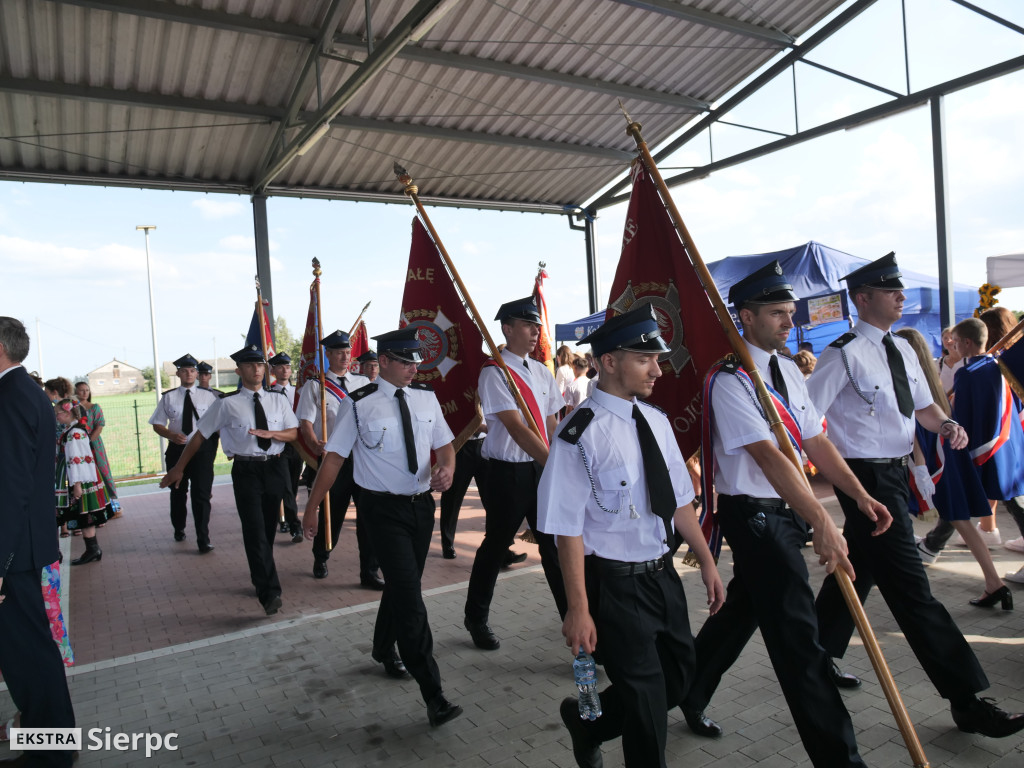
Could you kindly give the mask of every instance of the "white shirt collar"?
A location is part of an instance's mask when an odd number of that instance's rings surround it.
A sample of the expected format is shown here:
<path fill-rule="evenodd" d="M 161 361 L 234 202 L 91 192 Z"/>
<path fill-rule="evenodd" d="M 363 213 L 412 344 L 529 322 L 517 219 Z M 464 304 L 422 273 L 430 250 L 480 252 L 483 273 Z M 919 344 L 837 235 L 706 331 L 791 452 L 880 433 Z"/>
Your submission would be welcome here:
<path fill-rule="evenodd" d="M 776 351 L 768 352 L 753 344 L 744 338 L 745 343 L 753 361 L 758 368 L 762 371 L 768 370 L 771 357 L 776 356 Z"/>
<path fill-rule="evenodd" d="M 853 329 L 855 333 L 863 336 L 877 345 L 881 345 L 884 337 L 890 333 L 890 331 L 884 331 L 876 326 L 860 320 Z"/>
<path fill-rule="evenodd" d="M 590 397 L 596 402 L 604 408 L 625 421 L 632 423 L 632 412 L 633 408 L 636 404 L 636 398 L 632 398 L 628 400 L 622 398 L 608 393 L 596 387 Z"/>

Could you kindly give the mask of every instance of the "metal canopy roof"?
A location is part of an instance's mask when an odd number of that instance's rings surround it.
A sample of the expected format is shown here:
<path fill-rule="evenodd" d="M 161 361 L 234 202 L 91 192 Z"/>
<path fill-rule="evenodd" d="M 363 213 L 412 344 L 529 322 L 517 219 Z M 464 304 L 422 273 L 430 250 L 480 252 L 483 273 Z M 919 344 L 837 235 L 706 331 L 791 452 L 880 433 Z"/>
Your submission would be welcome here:
<path fill-rule="evenodd" d="M 5 0 L 0 3 L 0 178 L 364 200 L 398 200 L 402 195 L 390 169 L 395 159 L 411 169 L 426 201 L 554 212 L 583 203 L 622 175 L 634 152 L 617 99 L 642 123 L 652 144 L 668 139 L 841 4 L 843 0 L 424 0 Z"/>

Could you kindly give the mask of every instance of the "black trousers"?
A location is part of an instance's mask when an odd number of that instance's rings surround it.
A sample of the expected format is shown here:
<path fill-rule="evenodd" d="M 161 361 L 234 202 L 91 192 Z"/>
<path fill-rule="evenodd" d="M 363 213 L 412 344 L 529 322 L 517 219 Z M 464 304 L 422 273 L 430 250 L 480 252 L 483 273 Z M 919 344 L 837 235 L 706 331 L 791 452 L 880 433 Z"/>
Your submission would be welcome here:
<path fill-rule="evenodd" d="M 233 462 L 232 475 L 235 502 L 241 524 L 243 540 L 252 583 L 261 603 L 266 603 L 270 598 L 281 595 L 281 588 L 273 555 L 273 545 L 278 526 L 280 503 L 290 489 L 286 462 L 279 456 L 264 462 Z"/>
<path fill-rule="evenodd" d="M 485 463 L 486 483 L 481 492 L 486 514 L 484 539 L 476 552 L 467 593 L 465 616 L 474 621 L 487 621 L 497 578 L 509 548 L 524 519 L 528 521 L 538 545 L 544 573 L 560 616 L 564 619 L 567 609 L 564 584 L 558 560 L 554 536 L 537 530 L 537 486 L 540 475 L 540 466 L 532 461 L 519 463 L 487 459 Z"/>
<path fill-rule="evenodd" d="M 200 449 L 185 468 L 182 479 L 177 488 L 170 487 L 170 518 L 174 532 L 184 532 L 187 518 L 187 499 L 191 498 L 194 525 L 198 545 L 210 544 L 208 525 L 210 516 L 217 442 L 206 439 Z M 186 446 L 171 443 L 165 453 L 166 464 L 168 468 L 175 466 L 183 453 Z"/>
<path fill-rule="evenodd" d="M 428 702 L 442 691 L 439 671 L 433 656 L 433 641 L 421 588 L 421 578 L 433 531 L 435 504 L 430 493 L 414 498 L 363 491 L 359 513 L 367 515 L 369 529 L 385 582 L 376 620 L 373 641 L 373 657 L 378 660 L 387 658 L 396 642 L 402 661 L 419 686 L 424 701 Z"/>
<path fill-rule="evenodd" d="M 845 515 L 844 536 L 848 542 L 849 558 L 857 574 L 854 584 L 859 599 L 864 602 L 872 586 L 876 584 L 911 648 L 941 696 L 948 699 L 969 696 L 987 688 L 989 683 L 974 653 L 942 604 L 933 597 L 916 545 L 907 505 L 909 481 L 906 467 L 890 463 L 884 464 L 848 459 L 849 466 L 870 495 L 887 506 L 894 521 L 887 532 L 877 537 L 870 536 L 875 525 L 858 510 L 856 503 L 837 488 L 836 493 Z M 828 576 L 822 586 L 816 604 L 823 647 L 832 657 L 843 657 L 854 629 L 854 623 L 834 577 Z"/>
<path fill-rule="evenodd" d="M 21 712 L 21 728 L 75 728 L 75 718 L 60 651 L 52 638 L 43 600 L 40 571 L 9 571 L 4 575 L 2 589 L 5 599 L 0 605 L 0 669 L 15 706 Z M 32 751 L 24 753 L 33 760 L 30 765 L 63 767 L 72 765 L 72 751 Z"/>
<path fill-rule="evenodd" d="M 755 504 L 743 497 L 721 496 L 718 500 L 718 520 L 734 557 L 734 572 L 723 607 L 706 621 L 696 638 L 697 665 L 695 678 L 681 707 L 696 712 L 705 709 L 726 671 L 733 665 L 754 632 L 759 627 L 777 677 L 811 763 L 818 768 L 836 768 L 865 765 L 859 755 L 851 720 L 839 693 L 828 676 L 830 660 L 819 641 L 817 621 L 807 567 L 801 551 L 806 533 L 800 518 L 781 504 Z"/>
<path fill-rule="evenodd" d="M 594 722 L 584 721 L 584 725 L 600 743 L 621 736 L 625 767 L 665 766 L 668 703 L 680 701 L 694 673 L 695 657 L 694 643 L 688 620 L 687 606 L 680 578 L 671 563 L 661 571 L 631 575 L 608 575 L 606 568 L 608 562 L 589 555 L 585 562 L 586 587 L 591 611 L 597 628 L 598 646 L 595 655 L 603 664 L 611 685 L 600 692 L 603 715 Z"/>
<path fill-rule="evenodd" d="M 284 497 L 284 507 L 285 521 L 292 533 L 301 531 L 301 524 L 298 518 L 297 498 L 299 479 L 303 465 L 303 460 L 292 444 L 288 442 L 281 453 L 287 465 L 290 484 L 290 492 Z"/>
<path fill-rule="evenodd" d="M 440 499 L 440 529 L 442 548 L 447 549 L 454 549 L 454 540 L 460 509 L 471 480 L 476 480 L 477 487 L 482 497 L 486 486 L 485 463 L 481 456 L 482 439 L 467 441 L 456 454 L 452 483 L 449 489 L 443 492 Z"/>
<path fill-rule="evenodd" d="M 370 574 L 375 574 L 378 569 L 378 563 L 374 551 L 373 542 L 363 515 L 358 514 L 361 498 L 361 490 L 355 483 L 353 477 L 353 463 L 350 456 L 343 464 L 334 483 L 329 491 L 332 544 L 336 544 L 351 501 L 357 506 L 356 533 L 359 556 L 359 572 L 361 577 Z M 328 561 L 331 552 L 326 549 L 325 529 L 322 504 L 318 517 L 318 530 L 314 540 L 312 550 L 316 561 Z"/>

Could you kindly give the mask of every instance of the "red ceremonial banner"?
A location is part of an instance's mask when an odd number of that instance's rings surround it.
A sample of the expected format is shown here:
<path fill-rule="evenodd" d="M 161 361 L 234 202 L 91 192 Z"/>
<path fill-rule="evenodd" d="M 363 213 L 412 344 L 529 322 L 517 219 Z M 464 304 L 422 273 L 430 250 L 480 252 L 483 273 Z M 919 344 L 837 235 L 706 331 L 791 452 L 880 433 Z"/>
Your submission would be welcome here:
<path fill-rule="evenodd" d="M 309 379 L 318 379 L 321 368 L 326 369 L 326 362 L 319 346 L 319 325 L 317 311 L 317 297 L 320 285 L 320 278 L 316 277 L 310 287 L 310 299 L 299 362 L 296 375 L 296 394 Z M 313 468 L 318 467 L 319 447 L 307 444 L 300 431 L 295 446 L 303 460 Z M 293 409 L 298 404 L 293 402 Z"/>
<path fill-rule="evenodd" d="M 633 167 L 633 186 L 624 229 L 622 249 L 608 304 L 607 318 L 629 311 L 636 302 L 651 304 L 657 316 L 660 333 L 671 350 L 660 357 L 660 365 L 663 374 L 656 383 L 649 402 L 663 409 L 671 419 L 683 457 L 691 457 L 701 446 L 702 386 L 705 375 L 714 363 L 733 351 L 652 179 L 638 160 Z"/>
<path fill-rule="evenodd" d="M 454 446 L 456 452 L 476 430 L 479 422 L 476 401 L 479 372 L 488 357 L 483 350 L 483 338 L 467 312 L 434 242 L 419 219 L 415 218 L 412 225 L 412 240 L 402 307 L 401 326 L 413 325 L 422 344 L 424 361 L 418 367 L 417 380 L 431 385 L 437 397 L 446 420 L 455 437 Z"/>
<path fill-rule="evenodd" d="M 530 356 L 546 365 L 554 376 L 553 349 L 552 336 L 550 328 L 550 321 L 543 290 L 543 282 L 548 276 L 544 269 L 540 268 L 536 277 L 533 295 L 538 307 L 541 320 L 540 336 L 538 342 Z"/>
<path fill-rule="evenodd" d="M 355 373 L 361 373 L 361 368 L 357 358 L 370 349 L 368 332 L 364 321 L 360 321 L 355 331 L 350 338 L 351 350 L 351 356 L 350 369 Z"/>

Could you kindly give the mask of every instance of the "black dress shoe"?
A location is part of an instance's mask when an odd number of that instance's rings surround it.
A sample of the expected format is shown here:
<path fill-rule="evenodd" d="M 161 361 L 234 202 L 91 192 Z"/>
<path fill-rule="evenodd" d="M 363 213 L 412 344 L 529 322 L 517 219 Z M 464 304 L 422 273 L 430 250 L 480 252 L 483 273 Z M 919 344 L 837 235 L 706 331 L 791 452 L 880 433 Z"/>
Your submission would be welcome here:
<path fill-rule="evenodd" d="M 181 542 L 185 540 L 186 536 L 185 531 L 174 531 L 174 542 Z"/>
<path fill-rule="evenodd" d="M 279 525 L 279 533 L 285 534 L 289 532 L 289 523 L 282 521 Z"/>
<path fill-rule="evenodd" d="M 706 716 L 704 710 L 696 711 L 683 709 L 682 712 L 689 729 L 696 735 L 707 737 L 718 737 L 722 735 L 723 731 L 720 725 Z"/>
<path fill-rule="evenodd" d="M 491 629 L 486 621 L 472 620 L 467 616 L 464 621 L 464 625 L 469 632 L 476 647 L 485 650 L 497 650 L 500 646 L 500 642 Z"/>
<path fill-rule="evenodd" d="M 326 578 L 328 574 L 328 570 L 326 561 L 315 560 L 313 568 L 313 574 L 314 578 L 321 579 Z"/>
<path fill-rule="evenodd" d="M 509 549 L 506 554 L 502 566 L 504 568 L 510 567 L 512 565 L 524 562 L 527 558 L 527 553 L 516 553 Z"/>
<path fill-rule="evenodd" d="M 842 672 L 834 660 L 830 661 L 829 675 L 834 684 L 837 688 L 853 689 L 861 686 L 861 680 L 857 677 L 851 674 Z"/>
<path fill-rule="evenodd" d="M 1012 610 L 1013 606 L 1013 596 L 1009 589 L 1005 585 L 991 593 L 986 592 L 982 598 L 977 598 L 969 600 L 970 605 L 980 607 L 991 607 L 1000 602 L 1002 610 Z"/>
<path fill-rule="evenodd" d="M 573 697 L 567 697 L 560 703 L 560 716 L 570 735 L 574 757 L 579 768 L 603 768 L 603 760 L 600 748 L 600 743 L 593 732 L 591 727 L 579 717 L 579 707 L 577 699 Z"/>
<path fill-rule="evenodd" d="M 462 707 L 447 700 L 443 694 L 438 694 L 427 704 L 428 718 L 431 726 L 439 726 L 451 720 L 463 713 Z"/>
<path fill-rule="evenodd" d="M 382 664 L 387 675 L 392 678 L 401 679 L 409 676 L 408 671 L 394 647 L 393 647 L 386 653 L 382 657 L 372 653 L 372 658 Z"/>
<path fill-rule="evenodd" d="M 278 595 L 274 595 L 262 603 L 266 615 L 273 615 L 277 613 L 282 606 L 282 598 Z"/>
<path fill-rule="evenodd" d="M 456 552 L 454 547 L 442 547 L 442 555 L 444 559 L 456 559 Z"/>
<path fill-rule="evenodd" d="M 300 530 L 296 530 L 291 532 L 291 540 L 293 544 L 302 543 L 304 539 L 302 532 Z"/>
<path fill-rule="evenodd" d="M 384 590 L 385 583 L 382 577 L 376 573 L 368 573 L 360 575 L 360 585 L 364 588 L 380 591 Z"/>
<path fill-rule="evenodd" d="M 214 545 L 208 543 L 199 545 L 199 550 L 200 554 L 207 554 L 215 549 Z"/>
<path fill-rule="evenodd" d="M 1010 714 L 998 708 L 990 698 L 982 698 L 974 700 L 968 708 L 962 709 L 952 706 L 951 711 L 953 719 L 959 730 L 968 733 L 976 733 L 995 738 L 1005 737 L 1016 733 L 1024 729 L 1024 714 Z"/>

